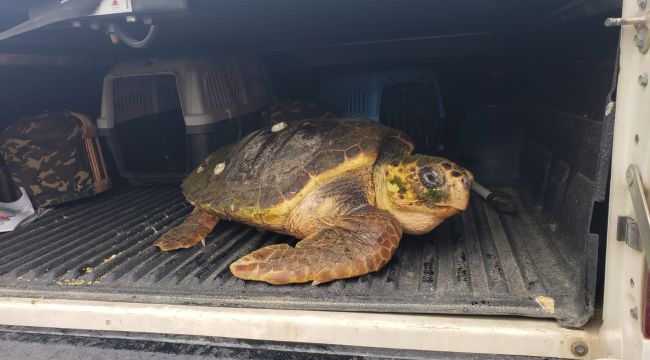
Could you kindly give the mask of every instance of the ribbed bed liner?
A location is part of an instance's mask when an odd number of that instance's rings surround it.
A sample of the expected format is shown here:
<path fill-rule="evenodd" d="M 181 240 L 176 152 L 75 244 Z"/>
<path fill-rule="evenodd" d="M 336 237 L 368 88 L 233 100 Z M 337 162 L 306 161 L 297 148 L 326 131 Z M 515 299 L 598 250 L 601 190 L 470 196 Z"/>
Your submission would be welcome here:
<path fill-rule="evenodd" d="M 498 214 L 481 199 L 474 196 L 470 208 L 461 216 L 453 217 L 429 235 L 405 237 L 392 261 L 378 273 L 317 286 L 304 285 L 276 286 L 239 280 L 230 274 L 228 264 L 258 247 L 280 242 L 296 243 L 292 238 L 234 223 L 221 222 L 204 246 L 164 254 L 150 244 L 170 226 L 178 224 L 191 210 L 176 186 L 159 186 L 121 189 L 83 201 L 63 206 L 27 227 L 0 236 L 0 295 L 141 302 L 292 309 L 414 313 L 446 313 L 515 315 L 556 318 L 565 326 L 579 326 L 589 310 L 578 294 L 581 284 L 568 249 L 559 246 L 537 217 L 537 211 L 523 203 L 514 189 L 504 189 L 518 200 L 517 211 L 514 215 Z"/>

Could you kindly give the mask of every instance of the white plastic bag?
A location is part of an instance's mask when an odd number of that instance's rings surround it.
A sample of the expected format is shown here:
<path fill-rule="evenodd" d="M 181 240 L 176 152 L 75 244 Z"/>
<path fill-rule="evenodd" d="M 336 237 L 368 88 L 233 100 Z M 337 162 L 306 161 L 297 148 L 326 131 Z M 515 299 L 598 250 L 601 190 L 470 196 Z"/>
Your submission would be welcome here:
<path fill-rule="evenodd" d="M 20 190 L 22 195 L 17 201 L 9 203 L 0 202 L 0 232 L 6 232 L 14 230 L 21 222 L 35 214 L 35 211 L 29 198 L 24 188 L 21 187 Z"/>

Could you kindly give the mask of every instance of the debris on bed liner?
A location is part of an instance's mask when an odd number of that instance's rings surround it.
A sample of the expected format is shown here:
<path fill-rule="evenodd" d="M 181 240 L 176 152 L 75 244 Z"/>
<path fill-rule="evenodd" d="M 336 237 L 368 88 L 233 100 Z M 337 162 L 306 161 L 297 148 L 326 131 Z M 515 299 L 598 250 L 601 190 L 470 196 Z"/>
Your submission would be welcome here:
<path fill-rule="evenodd" d="M 121 252 L 117 254 L 113 254 L 107 258 L 106 257 L 103 261 L 102 259 L 101 265 L 104 265 L 112 261 L 118 256 L 122 253 Z"/>

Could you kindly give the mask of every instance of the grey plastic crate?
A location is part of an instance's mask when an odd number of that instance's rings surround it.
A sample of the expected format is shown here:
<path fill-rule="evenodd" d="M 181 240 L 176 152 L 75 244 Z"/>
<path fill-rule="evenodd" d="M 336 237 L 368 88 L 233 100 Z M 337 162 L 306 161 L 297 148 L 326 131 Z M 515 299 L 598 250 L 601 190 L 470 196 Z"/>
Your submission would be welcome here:
<path fill-rule="evenodd" d="M 149 183 L 177 183 L 213 150 L 229 143 L 256 127 L 258 118 L 255 113 L 273 102 L 268 76 L 262 63 L 254 59 L 223 57 L 211 59 L 193 59 L 185 58 L 135 61 L 117 65 L 104 78 L 101 116 L 97 122 L 100 135 L 105 136 L 117 164 L 120 174 L 134 184 Z"/>

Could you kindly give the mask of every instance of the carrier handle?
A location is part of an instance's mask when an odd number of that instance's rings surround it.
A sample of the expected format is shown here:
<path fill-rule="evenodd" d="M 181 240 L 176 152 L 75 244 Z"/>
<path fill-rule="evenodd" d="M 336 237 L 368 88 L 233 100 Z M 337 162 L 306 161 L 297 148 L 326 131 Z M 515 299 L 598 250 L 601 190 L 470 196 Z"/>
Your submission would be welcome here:
<path fill-rule="evenodd" d="M 97 134 L 97 131 L 94 125 L 88 116 L 80 113 L 71 111 L 70 113 L 81 122 L 81 126 L 82 135 L 88 156 L 91 169 L 91 173 L 93 177 L 95 192 L 99 193 L 107 190 L 111 188 L 111 180 L 110 180 Z"/>

